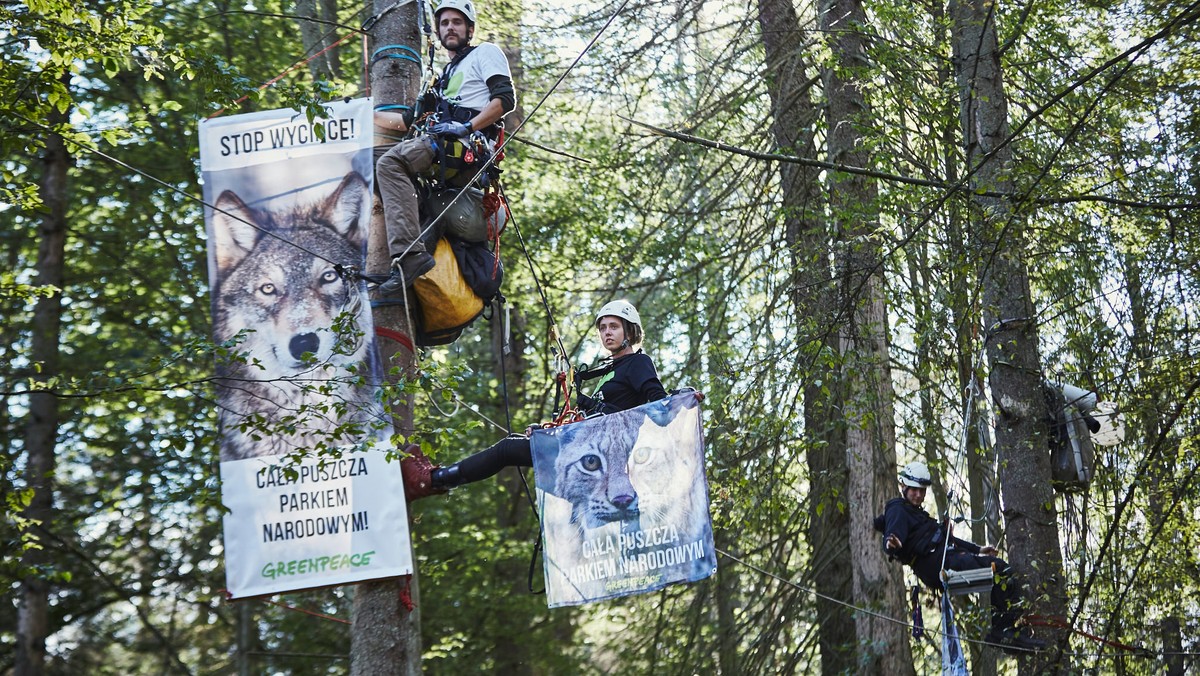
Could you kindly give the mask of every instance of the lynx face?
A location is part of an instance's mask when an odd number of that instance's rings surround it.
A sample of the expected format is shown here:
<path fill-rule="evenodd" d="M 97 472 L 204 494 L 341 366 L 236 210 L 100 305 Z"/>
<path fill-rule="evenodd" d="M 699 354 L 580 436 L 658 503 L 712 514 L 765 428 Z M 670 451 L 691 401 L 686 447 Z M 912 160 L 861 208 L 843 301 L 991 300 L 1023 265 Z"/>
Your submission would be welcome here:
<path fill-rule="evenodd" d="M 662 427 L 647 417 L 641 426 L 629 460 L 631 482 L 641 497 L 642 525 L 648 527 L 669 523 L 677 525 L 687 523 L 693 518 L 696 508 L 696 488 L 701 470 L 695 450 L 698 441 L 690 425 Z M 692 415 L 689 410 L 678 415 Z"/>
<path fill-rule="evenodd" d="M 572 504 L 572 522 L 582 528 L 596 528 L 610 522 L 634 520 L 639 514 L 638 495 L 630 479 L 629 466 L 629 451 L 637 434 L 639 421 L 633 416 L 613 416 L 607 423 L 587 436 L 577 439 L 560 453 L 555 463 L 557 494 Z"/>

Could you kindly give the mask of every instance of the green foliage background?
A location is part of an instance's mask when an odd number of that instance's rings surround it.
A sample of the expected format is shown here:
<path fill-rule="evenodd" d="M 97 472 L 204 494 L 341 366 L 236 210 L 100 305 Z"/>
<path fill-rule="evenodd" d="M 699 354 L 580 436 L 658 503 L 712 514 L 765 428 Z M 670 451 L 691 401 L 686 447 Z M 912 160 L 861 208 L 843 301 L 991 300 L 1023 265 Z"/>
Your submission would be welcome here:
<path fill-rule="evenodd" d="M 630 119 L 763 153 L 775 152 L 755 8 L 718 2 L 662 4 L 634 0 L 557 88 L 558 78 L 619 5 L 503 6 L 516 25 L 502 26 L 483 9 L 479 33 L 519 37 L 525 80 L 518 83 L 525 112 L 540 107 L 510 149 L 503 176 L 517 219 L 502 248 L 525 371 L 500 378 L 487 321 L 479 321 L 456 345 L 423 356 L 431 381 L 417 396 L 417 435 L 443 464 L 486 446 L 513 429 L 547 418 L 554 402 L 550 328 L 563 335 L 575 364 L 592 359 L 591 309 L 615 296 L 629 297 L 647 320 L 647 346 L 669 386 L 689 384 L 705 392 L 708 471 L 721 571 L 703 583 L 576 609 L 549 611 L 526 582 L 538 526 L 516 471 L 413 505 L 413 538 L 419 564 L 425 670 L 429 672 L 602 673 L 818 672 L 808 519 L 845 506 L 841 495 L 809 495 L 805 458 L 816 443 L 803 427 L 800 390 L 833 362 L 822 340 L 840 327 L 795 314 L 792 260 L 786 253 L 778 163 L 656 136 Z M 14 644 L 20 579 L 35 574 L 52 580 L 52 673 L 226 673 L 234 669 L 237 627 L 251 624 L 257 673 L 348 672 L 349 627 L 261 602 L 225 603 L 204 230 L 197 165 L 197 125 L 203 117 L 362 95 L 356 39 L 342 47 L 342 72 L 318 79 L 303 67 L 261 92 L 257 87 L 304 57 L 293 7 L 279 0 L 257 3 L 40 0 L 1 4 L 0 121 L 0 397 L 0 494 L 4 499 L 0 656 Z M 1182 650 L 1193 666 L 1200 648 L 1197 549 L 1197 270 L 1200 265 L 1196 155 L 1199 139 L 1195 8 L 1181 3 L 1100 2 L 997 6 L 1015 144 L 1017 201 L 1028 216 L 1030 269 L 1047 376 L 1094 389 L 1121 406 L 1128 432 L 1124 444 L 1098 448 L 1098 473 L 1089 491 L 1059 498 L 1072 622 L 1085 631 L 1149 650 L 1138 656 L 1075 637 L 1072 664 L 1104 673 L 1160 673 L 1168 661 L 1159 633 L 1165 618 L 1181 619 Z M 871 61 L 860 66 L 874 117 L 865 131 L 880 189 L 877 238 L 885 250 L 900 457 L 926 457 L 962 495 L 959 442 L 962 394 L 954 369 L 978 315 L 977 256 L 965 248 L 958 121 L 945 18 L 937 8 L 880 0 L 868 4 Z M 65 280 L 62 289 L 38 289 L 34 273 L 43 210 L 37 188 L 45 139 L 55 132 L 68 139 L 71 158 Z M 34 525 L 19 518 L 28 499 L 23 432 L 31 387 L 50 389 L 60 399 L 54 522 Z M 41 293 L 62 294 L 61 371 L 42 384 L 29 352 L 33 305 Z M 285 595 L 280 602 L 347 619 L 353 588 Z M 812 76 L 829 58 L 809 3 L 798 4 Z M 327 30 L 339 37 L 363 23 L 371 6 L 345 5 Z M 826 251 L 809 252 L 819 279 L 845 243 L 830 235 Z M 19 552 L 31 545 L 47 549 L 48 567 L 23 570 Z M 914 643 L 914 660 L 932 670 L 938 657 Z M 967 610 L 962 625 L 973 635 L 984 613 Z M 1128 49 L 1165 26 L 1174 26 L 1142 49 Z"/>

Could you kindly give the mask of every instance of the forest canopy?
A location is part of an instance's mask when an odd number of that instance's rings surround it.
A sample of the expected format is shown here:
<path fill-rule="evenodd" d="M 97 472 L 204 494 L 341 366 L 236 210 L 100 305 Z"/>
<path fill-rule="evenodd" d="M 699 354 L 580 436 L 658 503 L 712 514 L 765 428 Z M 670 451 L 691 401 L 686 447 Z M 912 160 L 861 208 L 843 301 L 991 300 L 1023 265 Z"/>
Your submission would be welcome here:
<path fill-rule="evenodd" d="M 427 672 L 924 673 L 940 668 L 941 627 L 932 593 L 919 600 L 933 641 L 911 638 L 913 572 L 886 557 L 870 522 L 899 491 L 896 472 L 910 460 L 926 462 L 934 477 L 926 509 L 956 519 L 955 535 L 997 547 L 1026 580 L 1034 629 L 1053 649 L 1014 659 L 981 643 L 990 618 L 987 596 L 954 598 L 972 673 L 1184 673 L 1200 656 L 1200 519 L 1197 294 L 1199 290 L 1200 5 L 1174 2 L 907 3 L 879 0 L 558 3 L 480 2 L 476 41 L 495 41 L 510 58 L 518 97 L 501 178 L 514 218 L 503 238 L 506 304 L 474 323 L 454 345 L 419 352 L 416 371 L 390 392 L 412 395 L 413 437 L 444 465 L 554 414 L 557 336 L 572 366 L 599 358 L 593 310 L 621 296 L 638 306 L 651 354 L 667 387 L 692 386 L 704 393 L 707 472 L 719 571 L 706 581 L 571 609 L 547 609 L 534 569 L 540 527 L 518 471 L 411 504 L 422 668 Z M 6 265 L 0 267 L 0 482 L 5 609 L 0 615 L 0 673 L 350 673 L 354 586 L 231 603 L 225 597 L 218 441 L 212 326 L 197 130 L 206 117 L 289 107 L 312 113 L 326 100 L 381 94 L 367 75 L 385 12 L 429 12 L 425 3 L 28 0 L 0 3 L 0 233 Z M 1118 410 L 1126 432 L 1119 442 L 1096 446 L 1089 480 L 1055 488 L 1050 447 L 1055 423 L 1044 382 L 1080 386 Z M 445 50 L 420 45 L 420 60 L 389 64 L 422 84 L 445 63 Z"/>

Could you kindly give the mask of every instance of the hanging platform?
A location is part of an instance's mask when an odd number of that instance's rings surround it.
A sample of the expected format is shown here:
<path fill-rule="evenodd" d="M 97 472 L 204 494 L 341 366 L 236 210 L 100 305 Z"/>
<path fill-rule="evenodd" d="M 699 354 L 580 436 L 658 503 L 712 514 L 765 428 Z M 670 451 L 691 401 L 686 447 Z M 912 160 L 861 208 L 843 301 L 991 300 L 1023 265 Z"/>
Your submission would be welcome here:
<path fill-rule="evenodd" d="M 994 582 L 995 574 L 995 564 L 987 568 L 960 571 L 950 570 L 943 570 L 941 574 L 946 589 L 949 594 L 954 596 L 968 594 L 990 592 Z"/>

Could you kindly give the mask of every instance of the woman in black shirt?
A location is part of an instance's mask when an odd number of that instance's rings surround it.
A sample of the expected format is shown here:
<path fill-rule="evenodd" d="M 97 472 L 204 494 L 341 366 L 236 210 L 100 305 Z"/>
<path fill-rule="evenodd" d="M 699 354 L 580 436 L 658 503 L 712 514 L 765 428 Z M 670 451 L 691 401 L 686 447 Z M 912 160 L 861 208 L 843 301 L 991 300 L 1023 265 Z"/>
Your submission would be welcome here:
<path fill-rule="evenodd" d="M 582 382 L 595 381 L 591 395 L 585 395 L 578 387 L 577 406 L 587 414 L 619 412 L 664 398 L 667 394 L 659 379 L 653 362 L 639 347 L 644 336 L 638 311 L 627 300 L 616 300 L 607 304 L 597 313 L 596 326 L 602 345 L 612 356 L 599 367 L 580 374 Z M 448 467 L 434 467 L 415 445 L 406 450 L 411 454 L 400 463 L 408 501 L 444 492 L 453 487 L 489 478 L 505 467 L 513 466 L 532 467 L 530 440 L 525 434 L 513 434 L 486 449 Z"/>

